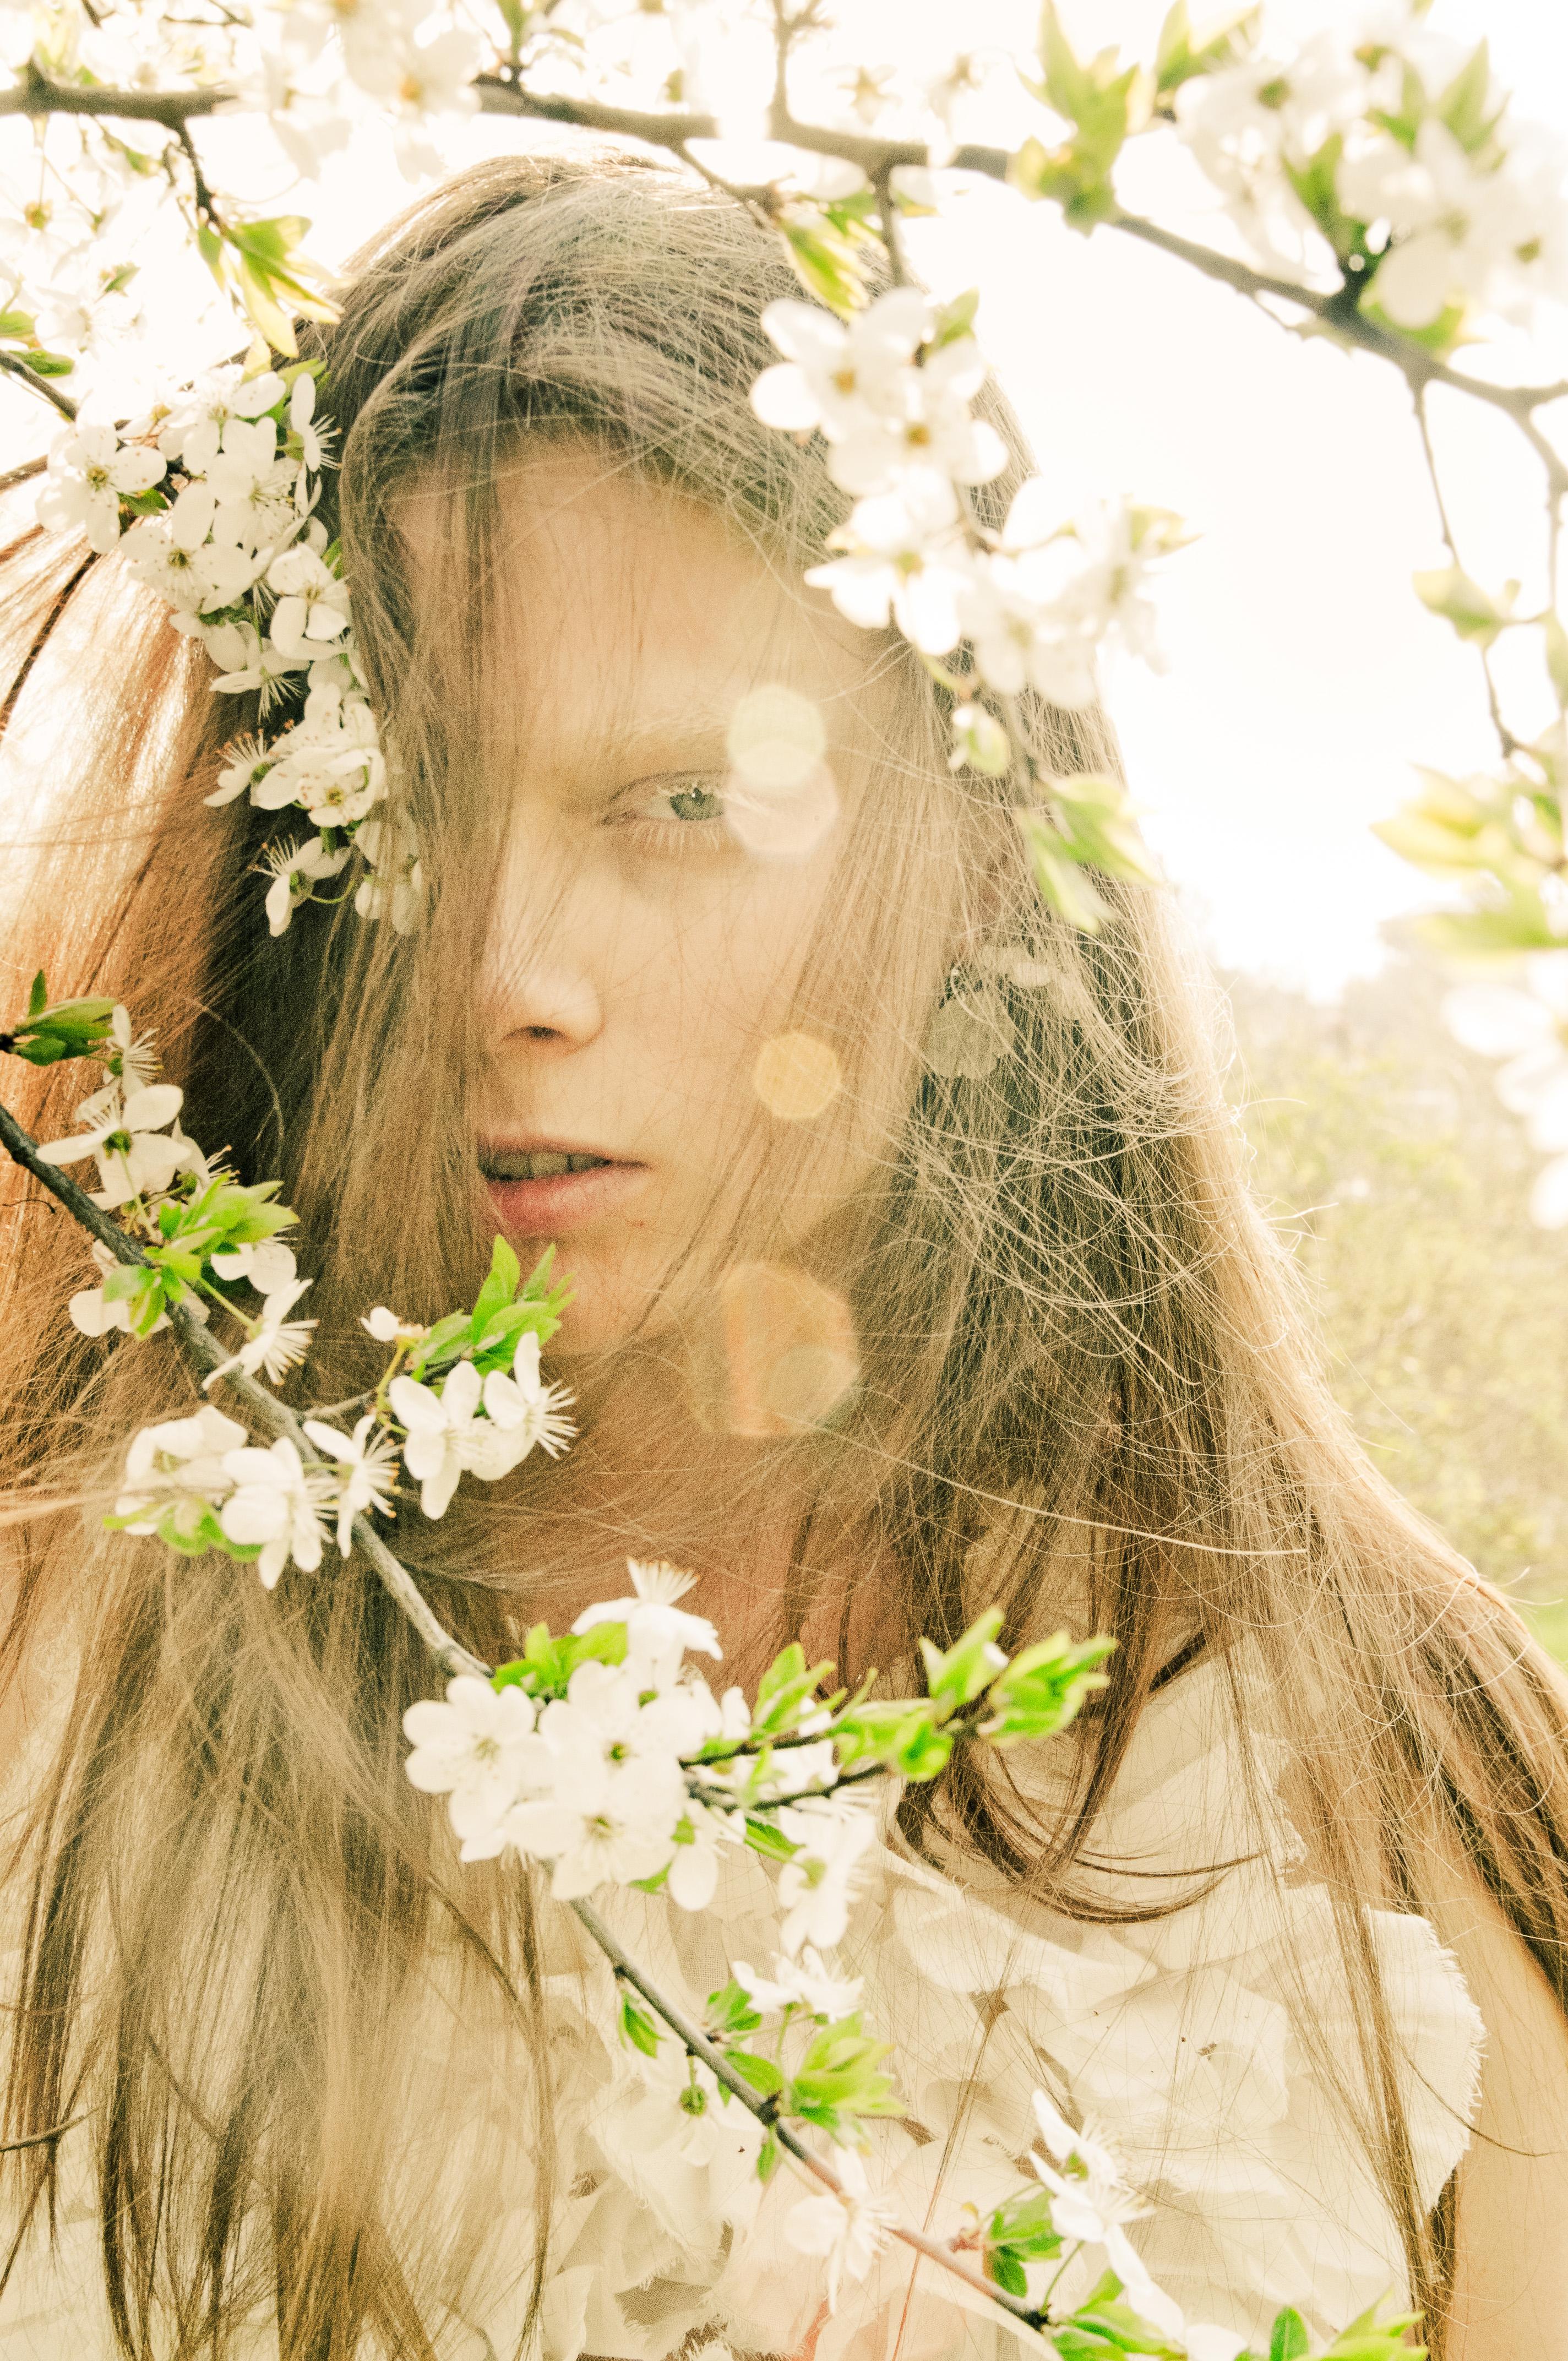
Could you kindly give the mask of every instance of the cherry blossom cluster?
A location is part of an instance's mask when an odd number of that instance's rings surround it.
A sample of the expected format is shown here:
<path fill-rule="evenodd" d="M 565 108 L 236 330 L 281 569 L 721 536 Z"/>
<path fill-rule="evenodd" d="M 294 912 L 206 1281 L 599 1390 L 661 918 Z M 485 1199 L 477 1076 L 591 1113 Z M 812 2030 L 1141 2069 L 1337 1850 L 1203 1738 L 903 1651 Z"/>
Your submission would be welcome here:
<path fill-rule="evenodd" d="M 427 1517 L 444 1515 L 463 1473 L 495 1482 L 538 1447 L 554 1455 L 572 1433 L 565 1394 L 541 1375 L 541 1343 L 556 1326 L 561 1292 L 549 1287 L 549 1256 L 526 1282 L 510 1247 L 497 1240 L 489 1276 L 474 1310 L 426 1327 L 378 1306 L 361 1324 L 391 1356 L 352 1433 L 309 1416 L 301 1429 L 313 1460 L 288 1433 L 258 1449 L 245 1429 L 213 1409 L 142 1430 L 132 1442 L 113 1522 L 136 1534 L 156 1533 L 187 1553 L 212 1547 L 257 1560 L 261 1580 L 270 1587 L 289 1563 L 313 1572 L 334 1519 L 339 1551 L 348 1555 L 356 1515 L 391 1510 L 399 1455 Z M 278 1234 L 296 1222 L 272 1183 L 243 1185 L 181 1129 L 181 1090 L 156 1080 L 158 1059 L 119 1004 L 75 1004 L 90 1012 L 71 1055 L 104 1055 L 107 1079 L 76 1108 L 79 1130 L 36 1149 L 42 1164 L 60 1169 L 93 1159 L 99 1182 L 92 1204 L 117 1216 L 140 1250 L 137 1262 L 122 1261 L 101 1238 L 91 1241 L 100 1279 L 70 1298 L 71 1322 L 86 1336 L 147 1336 L 167 1328 L 172 1305 L 208 1326 L 217 1312 L 239 1325 L 236 1346 L 208 1373 L 206 1390 L 228 1376 L 280 1383 L 306 1357 L 316 1322 L 296 1310 L 313 1282 L 299 1275 L 294 1252 Z M 38 979 L 30 1017 L 44 1042 L 59 1038 Z M 247 1311 L 236 1289 L 260 1301 Z"/>
<path fill-rule="evenodd" d="M 896 627 L 926 657 L 943 657 L 967 641 L 980 681 L 1004 700 L 1030 687 L 1060 706 L 1084 707 L 1095 694 L 1095 652 L 1111 639 L 1163 669 L 1147 589 L 1150 566 L 1180 539 L 1174 518 L 1124 502 L 1102 504 L 1065 522 L 1052 510 L 1047 484 L 1034 477 L 1015 493 L 999 534 L 979 526 L 967 493 L 1003 473 L 1008 455 L 996 430 L 970 412 L 989 368 L 970 332 L 972 296 L 939 311 L 921 290 L 900 285 L 846 319 L 800 302 L 776 301 L 763 313 L 763 327 L 785 358 L 757 379 L 751 404 L 764 423 L 798 434 L 821 433 L 830 475 L 855 500 L 848 522 L 831 539 L 839 555 L 806 573 L 850 620 L 866 628 Z M 958 761 L 986 760 L 978 708 L 965 697 L 956 719 Z"/>
<path fill-rule="evenodd" d="M 257 695 L 262 715 L 302 698 L 302 709 L 274 735 L 248 734 L 231 741 L 208 804 L 217 808 L 245 796 L 261 811 L 302 815 L 314 833 L 286 827 L 264 850 L 265 909 L 270 933 L 284 933 L 300 904 L 329 898 L 325 889 L 354 864 L 345 887 L 362 917 L 388 916 L 400 932 L 417 925 L 422 891 L 417 852 L 392 835 L 378 809 L 387 796 L 387 763 L 356 659 L 347 586 L 316 510 L 333 430 L 317 416 L 317 375 L 310 364 L 278 369 L 219 369 L 181 396 L 122 424 L 78 422 L 57 438 L 38 513 L 49 529 L 83 533 L 95 552 L 119 551 L 139 581 L 168 603 L 174 629 L 201 642 L 218 668 L 217 692 Z"/>
<path fill-rule="evenodd" d="M 1494 84 L 1485 50 L 1462 44 L 1429 22 L 1424 12 L 1376 0 L 1290 49 L 1266 37 L 1232 64 L 1184 80 L 1173 97 L 1177 130 L 1254 250 L 1271 267 L 1319 278 L 1353 258 L 1367 284 L 1367 301 L 1398 329 L 1454 336 L 1467 313 L 1525 319 L 1540 302 L 1568 299 L 1568 215 L 1563 152 L 1542 129 L 1508 120 L 1507 93 Z"/>

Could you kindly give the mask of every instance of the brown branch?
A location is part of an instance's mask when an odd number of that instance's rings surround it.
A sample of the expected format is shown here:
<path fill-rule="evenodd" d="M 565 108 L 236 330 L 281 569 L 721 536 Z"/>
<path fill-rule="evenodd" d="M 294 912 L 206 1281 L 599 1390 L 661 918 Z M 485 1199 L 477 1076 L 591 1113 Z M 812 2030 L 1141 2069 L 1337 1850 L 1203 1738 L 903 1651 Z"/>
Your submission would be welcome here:
<path fill-rule="evenodd" d="M 36 478 L 46 471 L 49 464 L 47 456 L 40 456 L 18 465 L 0 474 L 0 495 L 24 482 Z"/>
<path fill-rule="evenodd" d="M 89 551 L 57 594 L 45 619 L 33 640 L 0 708 L 0 740 L 5 737 L 21 694 L 38 660 L 60 620 L 71 596 L 86 574 L 97 561 L 97 553 Z"/>
<path fill-rule="evenodd" d="M 777 2118 L 777 2100 L 763 2100 L 712 2040 L 652 1982 L 588 1903 L 577 1899 L 568 1905 L 609 1961 L 618 1978 L 630 1985 L 682 2042 L 687 2052 L 706 2065 L 724 2089 L 768 2128 L 791 2157 L 835 2195 L 845 2196 L 844 2183 L 833 2168 Z M 897 2222 L 888 2224 L 889 2235 L 950 2272 L 1029 2329 L 1041 2333 L 1044 2316 L 962 2261 L 951 2247 L 912 2226 Z"/>
<path fill-rule="evenodd" d="M 0 1105 L 0 1143 L 11 1158 L 60 1202 L 81 1225 L 123 1264 L 148 1267 L 150 1259 L 138 1244 L 98 1207 L 78 1183 L 39 1156 L 37 1144 L 4 1105 Z M 362 1513 L 354 1519 L 353 1536 L 388 1591 L 445 1672 L 488 1677 L 490 1668 L 444 1630 L 413 1580 Z M 256 1421 L 272 1433 L 292 1441 L 304 1465 L 324 1465 L 289 1408 L 242 1371 L 232 1371 L 222 1379 L 239 1396 Z M 183 1302 L 168 1306 L 170 1325 L 190 1356 L 211 1375 L 230 1357 Z"/>
<path fill-rule="evenodd" d="M 24 358 L 12 352 L 0 348 L 0 368 L 22 381 L 31 391 L 42 397 L 68 422 L 74 423 L 78 412 L 78 405 L 72 398 L 61 392 L 56 385 L 29 368 Z M 38 468 L 47 465 L 47 460 L 36 463 Z M 17 479 L 12 476 L 7 481 Z"/>

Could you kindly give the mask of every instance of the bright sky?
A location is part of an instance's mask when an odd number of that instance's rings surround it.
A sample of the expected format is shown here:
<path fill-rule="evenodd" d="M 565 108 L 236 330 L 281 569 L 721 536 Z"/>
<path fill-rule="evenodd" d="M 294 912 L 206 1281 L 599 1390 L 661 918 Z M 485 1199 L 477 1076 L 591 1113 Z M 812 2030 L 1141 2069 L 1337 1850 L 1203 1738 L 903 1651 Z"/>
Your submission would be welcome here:
<path fill-rule="evenodd" d="M 1368 833 L 1407 794 L 1414 761 L 1461 772 L 1492 759 L 1475 660 L 1415 601 L 1409 576 L 1442 557 L 1403 380 L 1374 360 L 1289 336 L 1227 291 L 1108 230 L 1086 240 L 1063 229 L 1054 210 L 982 187 L 938 224 L 919 226 L 916 258 L 940 292 L 981 283 L 980 333 L 1069 509 L 1083 498 L 1124 491 L 1180 511 L 1203 537 L 1171 564 L 1162 606 L 1171 671 L 1159 679 L 1129 664 L 1113 670 L 1107 687 L 1148 834 L 1193 899 L 1219 957 L 1330 995 L 1351 975 L 1377 966 L 1383 921 L 1431 901 L 1431 889 Z M 1468 566 L 1483 580 L 1537 572 L 1543 544 L 1537 481 L 1515 438 L 1456 400 L 1438 417 L 1447 481 Z M 1521 93 L 1516 112 L 1545 116 L 1568 137 L 1568 16 L 1536 0 L 1436 0 L 1432 22 L 1462 38 L 1489 37 L 1499 74 Z M 313 216 L 311 250 L 334 263 L 409 196 L 382 139 L 372 134 L 289 203 Z M 1085 49 L 1113 41 L 1150 53 L 1165 0 L 1066 0 L 1064 14 Z M 848 0 L 879 57 L 911 38 L 940 48 L 948 0 Z M 1125 201 L 1201 236 L 1204 200 L 1183 171 L 1141 165 L 1123 181 Z M 963 38 L 1026 39 L 1034 0 L 970 0 Z M 247 129 L 213 126 L 203 142 L 216 181 L 251 193 L 239 158 Z M 1 388 L 0 434 L 17 456 L 41 445 L 36 406 Z M 1568 327 L 1518 357 L 1530 376 L 1564 373 Z M 1313 25 L 1339 15 L 1339 0 L 1290 0 L 1273 13 Z M 524 126 L 483 123 L 472 137 L 487 148 L 517 145 Z"/>

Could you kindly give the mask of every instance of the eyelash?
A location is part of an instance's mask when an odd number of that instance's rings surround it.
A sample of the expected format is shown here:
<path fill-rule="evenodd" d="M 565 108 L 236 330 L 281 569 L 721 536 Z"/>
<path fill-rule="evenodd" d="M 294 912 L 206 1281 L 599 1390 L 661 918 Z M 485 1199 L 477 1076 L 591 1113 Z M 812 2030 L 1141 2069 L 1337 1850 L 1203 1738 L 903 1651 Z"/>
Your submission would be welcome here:
<path fill-rule="evenodd" d="M 641 807 L 621 810 L 613 815 L 613 825 L 631 832 L 640 846 L 662 854 L 684 854 L 694 850 L 717 850 L 717 843 L 729 841 L 723 829 L 724 803 L 707 774 L 676 774 L 668 785 L 656 788 Z M 711 811 L 660 813 L 649 810 L 648 806 L 702 798 L 715 806 Z"/>

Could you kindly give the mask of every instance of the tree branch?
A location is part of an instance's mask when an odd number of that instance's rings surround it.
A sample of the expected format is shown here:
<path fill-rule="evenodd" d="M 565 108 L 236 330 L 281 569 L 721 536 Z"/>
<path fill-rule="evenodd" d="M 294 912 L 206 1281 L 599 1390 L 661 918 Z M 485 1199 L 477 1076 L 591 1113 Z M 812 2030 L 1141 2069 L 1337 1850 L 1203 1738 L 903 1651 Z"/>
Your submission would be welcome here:
<path fill-rule="evenodd" d="M 762 2099 L 707 2035 L 652 1983 L 587 1902 L 578 1898 L 568 1905 L 621 1979 L 630 1984 L 683 2044 L 756 2119 L 764 2125 L 793 2158 L 839 2198 L 846 2194 L 839 2176 L 785 2125 L 776 2120 L 776 2103 Z M 890 2235 L 955 2275 L 1025 2327 L 1040 2333 L 1043 2317 L 1022 2299 L 1014 2298 L 959 2257 L 949 2246 L 912 2226 L 898 2223 L 889 2224 Z"/>
<path fill-rule="evenodd" d="M 61 392 L 52 380 L 42 377 L 27 366 L 26 361 L 14 353 L 0 348 L 0 368 L 22 381 L 31 391 L 42 397 L 68 422 L 75 422 L 79 406 L 72 398 Z M 47 459 L 41 459 L 6 476 L 0 483 L 0 489 L 28 473 L 38 472 L 47 466 Z"/>
<path fill-rule="evenodd" d="M 375 1569 L 383 1585 L 444 1672 L 488 1677 L 490 1667 L 461 1645 L 439 1622 L 413 1580 L 362 1513 L 353 1520 L 353 1538 Z M 122 1264 L 148 1267 L 150 1259 L 137 1243 L 102 1211 L 74 1180 L 39 1157 L 37 1144 L 4 1105 L 0 1105 L 0 1142 L 11 1158 L 60 1202 L 76 1221 Z M 258 1424 L 293 1443 L 304 1465 L 323 1466 L 291 1410 L 245 1373 L 234 1370 L 222 1378 L 244 1402 Z M 181 1345 L 210 1376 L 229 1357 L 186 1305 L 170 1304 L 168 1318 Z"/>

